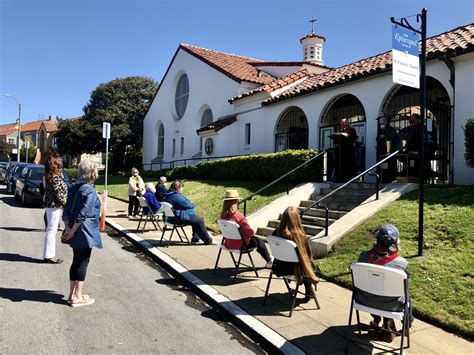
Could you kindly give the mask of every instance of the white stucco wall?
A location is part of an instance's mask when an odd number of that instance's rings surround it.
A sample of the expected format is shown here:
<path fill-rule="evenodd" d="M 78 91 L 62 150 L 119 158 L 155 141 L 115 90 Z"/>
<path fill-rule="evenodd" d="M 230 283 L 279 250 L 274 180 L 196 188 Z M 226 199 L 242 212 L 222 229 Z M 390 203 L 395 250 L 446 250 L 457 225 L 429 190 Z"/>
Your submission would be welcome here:
<path fill-rule="evenodd" d="M 474 169 L 466 166 L 464 155 L 465 153 L 465 140 L 463 127 L 465 126 L 467 120 L 474 117 L 474 53 L 454 58 L 455 69 L 456 95 L 455 99 L 454 130 L 454 181 L 455 184 L 474 184 Z"/>
<path fill-rule="evenodd" d="M 229 98 L 238 95 L 240 84 L 184 51 L 180 50 L 177 54 L 144 120 L 144 144 L 143 163 L 147 164 L 157 156 L 158 144 L 158 123 L 163 122 L 165 132 L 164 161 L 168 161 L 193 157 L 199 150 L 200 139 L 195 131 L 200 127 L 202 113 L 205 107 L 209 107 L 212 111 L 214 120 L 233 112 L 235 108 L 227 102 Z M 175 106 L 175 94 L 177 82 L 183 73 L 188 74 L 189 86 L 189 98 L 185 113 L 182 118 L 178 121 Z M 171 155 L 173 137 L 176 141 L 176 156 Z M 180 155 L 180 138 L 184 136 L 184 152 Z"/>

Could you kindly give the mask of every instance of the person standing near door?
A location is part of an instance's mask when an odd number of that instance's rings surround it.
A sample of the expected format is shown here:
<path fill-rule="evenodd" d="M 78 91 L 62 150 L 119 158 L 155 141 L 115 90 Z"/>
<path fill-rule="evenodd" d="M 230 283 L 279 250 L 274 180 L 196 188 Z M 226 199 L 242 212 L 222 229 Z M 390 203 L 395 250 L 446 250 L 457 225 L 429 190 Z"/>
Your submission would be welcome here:
<path fill-rule="evenodd" d="M 358 136 L 354 128 L 349 125 L 349 120 L 345 118 L 340 121 L 340 131 L 333 136 L 333 140 L 335 136 L 336 173 L 337 180 L 341 182 L 346 182 L 355 176 L 356 170 L 355 148 L 356 148 Z"/>

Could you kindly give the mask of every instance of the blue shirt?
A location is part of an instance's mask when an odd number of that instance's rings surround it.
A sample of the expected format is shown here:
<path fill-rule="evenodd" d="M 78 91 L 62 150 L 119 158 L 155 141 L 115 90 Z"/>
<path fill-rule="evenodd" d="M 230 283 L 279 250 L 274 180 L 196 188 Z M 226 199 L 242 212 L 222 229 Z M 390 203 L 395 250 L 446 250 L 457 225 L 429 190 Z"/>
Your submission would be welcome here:
<path fill-rule="evenodd" d="M 76 222 L 81 224 L 71 240 L 70 246 L 75 249 L 102 248 L 102 244 L 99 226 L 101 203 L 93 184 L 77 183 L 68 191 L 68 197 L 63 214 L 63 220 L 68 220 L 70 229 Z"/>
<path fill-rule="evenodd" d="M 173 207 L 178 218 L 182 220 L 188 220 L 192 217 L 197 215 L 194 204 L 189 200 L 181 194 L 171 189 L 164 197 L 164 201 L 170 203 Z"/>
<path fill-rule="evenodd" d="M 155 214 L 159 211 L 159 210 L 161 207 L 161 203 L 157 200 L 155 196 L 152 192 L 147 190 L 144 195 L 143 195 L 151 209 L 154 215 Z M 143 208 L 143 214 L 148 214 L 148 208 L 147 207 Z"/>

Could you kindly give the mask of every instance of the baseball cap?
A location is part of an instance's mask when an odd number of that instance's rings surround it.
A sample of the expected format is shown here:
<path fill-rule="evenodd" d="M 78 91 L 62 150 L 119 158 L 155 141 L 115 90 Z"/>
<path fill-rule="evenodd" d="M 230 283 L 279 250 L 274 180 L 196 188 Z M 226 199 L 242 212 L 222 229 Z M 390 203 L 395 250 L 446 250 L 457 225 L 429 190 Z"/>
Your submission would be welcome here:
<path fill-rule="evenodd" d="M 392 249 L 392 247 L 396 250 L 399 239 L 399 232 L 397 228 L 393 225 L 389 224 L 386 224 L 381 226 L 377 233 L 377 243 L 385 247 L 388 247 Z"/>

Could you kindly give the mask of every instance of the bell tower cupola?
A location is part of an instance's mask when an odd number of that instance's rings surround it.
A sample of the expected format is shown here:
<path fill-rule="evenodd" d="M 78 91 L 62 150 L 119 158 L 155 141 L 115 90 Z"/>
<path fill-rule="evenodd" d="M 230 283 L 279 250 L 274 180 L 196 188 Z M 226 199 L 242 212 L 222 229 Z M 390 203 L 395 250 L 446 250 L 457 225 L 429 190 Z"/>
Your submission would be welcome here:
<path fill-rule="evenodd" d="M 323 59 L 322 54 L 323 56 L 323 45 L 325 41 L 324 37 L 319 35 L 314 32 L 314 25 L 317 20 L 313 17 L 311 21 L 309 21 L 311 24 L 311 33 L 305 36 L 300 39 L 300 43 L 302 44 L 303 54 L 303 61 L 319 65 L 324 65 Z"/>

